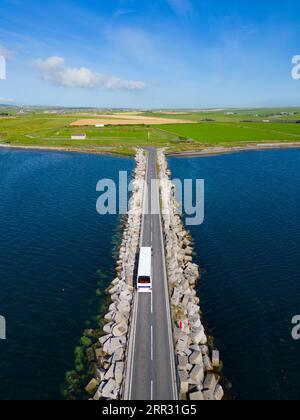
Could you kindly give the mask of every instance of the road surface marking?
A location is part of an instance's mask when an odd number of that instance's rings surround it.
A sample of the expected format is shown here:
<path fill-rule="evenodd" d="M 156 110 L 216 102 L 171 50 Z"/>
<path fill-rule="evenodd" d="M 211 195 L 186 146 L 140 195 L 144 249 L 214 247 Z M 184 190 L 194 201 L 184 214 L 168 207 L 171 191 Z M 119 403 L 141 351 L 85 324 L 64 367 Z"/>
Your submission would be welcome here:
<path fill-rule="evenodd" d="M 151 400 L 152 402 L 154 398 L 152 397 L 154 396 L 153 387 L 154 383 L 153 385 L 153 381 L 151 381 Z"/>
<path fill-rule="evenodd" d="M 151 326 L 151 361 L 155 360 L 154 359 L 154 353 L 153 338 L 153 326 Z"/>

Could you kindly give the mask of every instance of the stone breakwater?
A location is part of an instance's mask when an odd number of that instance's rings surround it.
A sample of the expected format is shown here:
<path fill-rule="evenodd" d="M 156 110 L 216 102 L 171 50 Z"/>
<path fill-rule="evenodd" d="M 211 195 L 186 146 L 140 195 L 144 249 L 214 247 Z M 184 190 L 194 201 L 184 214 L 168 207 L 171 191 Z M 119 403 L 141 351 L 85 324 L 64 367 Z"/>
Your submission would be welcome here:
<path fill-rule="evenodd" d="M 161 149 L 158 153 L 158 158 L 160 185 L 160 195 L 162 210 L 162 218 L 165 246 L 167 268 L 174 334 L 175 355 L 177 364 L 178 382 L 181 399 L 186 400 L 222 400 L 224 396 L 223 388 L 219 383 L 220 378 L 217 372 L 220 367 L 219 351 L 209 347 L 207 337 L 201 321 L 200 310 L 200 301 L 196 293 L 196 284 L 200 277 L 199 267 L 193 263 L 193 255 L 192 238 L 184 227 L 178 210 L 179 206 L 175 197 L 175 188 L 170 180 L 171 174 L 164 153 Z"/>
<path fill-rule="evenodd" d="M 132 306 L 133 294 L 133 280 L 136 258 L 139 248 L 139 241 L 141 228 L 147 159 L 143 150 L 138 150 L 136 156 L 136 167 L 133 182 L 133 187 L 126 224 L 124 228 L 123 236 L 116 268 L 117 277 L 113 281 L 108 291 L 111 297 L 111 304 L 109 307 L 109 311 L 105 316 L 106 325 L 103 327 L 104 334 L 99 340 L 99 346 L 96 350 L 97 368 L 96 375 L 87 386 L 86 390 L 89 395 L 94 395 L 93 400 L 107 399 L 110 400 L 117 400 L 121 398 L 123 390 L 123 386 L 126 362 L 126 357 Z"/>

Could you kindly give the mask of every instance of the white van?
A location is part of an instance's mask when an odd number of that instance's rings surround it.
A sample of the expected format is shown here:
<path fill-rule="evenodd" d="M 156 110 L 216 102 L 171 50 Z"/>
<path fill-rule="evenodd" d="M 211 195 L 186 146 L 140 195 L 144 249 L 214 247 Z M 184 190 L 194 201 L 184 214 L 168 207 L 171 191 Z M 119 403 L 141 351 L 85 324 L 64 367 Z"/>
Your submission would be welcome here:
<path fill-rule="evenodd" d="M 152 248 L 150 247 L 142 247 L 140 250 L 139 260 L 138 273 L 137 286 L 138 292 L 144 293 L 146 292 L 147 293 L 152 292 Z"/>

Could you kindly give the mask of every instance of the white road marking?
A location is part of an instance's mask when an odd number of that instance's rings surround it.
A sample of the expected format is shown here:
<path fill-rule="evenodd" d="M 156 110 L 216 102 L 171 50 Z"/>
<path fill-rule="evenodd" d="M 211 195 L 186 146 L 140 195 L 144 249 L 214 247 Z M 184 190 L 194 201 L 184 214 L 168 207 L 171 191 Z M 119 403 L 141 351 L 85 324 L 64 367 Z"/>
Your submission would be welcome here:
<path fill-rule="evenodd" d="M 151 326 L 151 361 L 155 360 L 154 359 L 154 353 L 153 338 L 153 326 Z"/>
<path fill-rule="evenodd" d="M 154 395 L 153 388 L 154 388 L 153 384 L 154 386 L 153 381 L 151 381 L 151 401 L 153 401 L 154 397 L 153 399 Z"/>

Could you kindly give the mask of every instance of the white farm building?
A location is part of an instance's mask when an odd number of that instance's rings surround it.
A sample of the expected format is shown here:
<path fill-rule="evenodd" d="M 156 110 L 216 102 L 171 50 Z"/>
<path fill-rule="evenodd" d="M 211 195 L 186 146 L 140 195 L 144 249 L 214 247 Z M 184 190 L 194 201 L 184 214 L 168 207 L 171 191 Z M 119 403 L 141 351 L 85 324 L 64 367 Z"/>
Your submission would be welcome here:
<path fill-rule="evenodd" d="M 74 140 L 86 140 L 87 137 L 86 134 L 72 134 L 71 139 Z"/>

